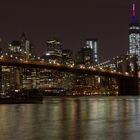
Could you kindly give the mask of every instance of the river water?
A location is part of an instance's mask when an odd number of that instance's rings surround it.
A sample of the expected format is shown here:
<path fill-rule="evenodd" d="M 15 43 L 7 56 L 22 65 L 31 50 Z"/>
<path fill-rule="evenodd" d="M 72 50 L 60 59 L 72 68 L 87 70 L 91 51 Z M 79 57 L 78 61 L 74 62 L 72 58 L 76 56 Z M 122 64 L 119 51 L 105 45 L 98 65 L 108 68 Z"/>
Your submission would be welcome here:
<path fill-rule="evenodd" d="M 140 96 L 131 96 L 123 97 L 119 96 L 117 97 L 45 97 L 43 104 L 20 104 L 4 105 L 0 105 L 0 140 L 140 140 Z"/>

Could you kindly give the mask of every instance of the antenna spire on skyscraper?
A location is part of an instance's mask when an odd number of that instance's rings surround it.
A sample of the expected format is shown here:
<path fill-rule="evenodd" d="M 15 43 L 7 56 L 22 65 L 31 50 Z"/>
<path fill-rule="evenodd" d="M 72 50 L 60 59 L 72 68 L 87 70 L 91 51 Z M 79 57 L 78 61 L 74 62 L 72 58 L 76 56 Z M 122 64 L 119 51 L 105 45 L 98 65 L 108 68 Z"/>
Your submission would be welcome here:
<path fill-rule="evenodd" d="M 136 9 L 135 2 L 136 1 L 132 0 L 132 23 L 136 23 Z"/>

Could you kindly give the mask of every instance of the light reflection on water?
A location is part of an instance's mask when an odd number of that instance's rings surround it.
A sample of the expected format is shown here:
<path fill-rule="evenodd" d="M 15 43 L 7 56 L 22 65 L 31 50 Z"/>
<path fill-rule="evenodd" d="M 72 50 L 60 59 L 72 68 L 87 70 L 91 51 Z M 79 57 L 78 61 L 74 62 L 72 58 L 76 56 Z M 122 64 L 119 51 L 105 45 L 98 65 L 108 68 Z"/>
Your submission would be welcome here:
<path fill-rule="evenodd" d="M 140 96 L 118 97 L 71 97 L 73 98 L 67 97 L 46 97 L 43 102 L 43 104 L 26 104 L 4 105 L 0 105 L 0 140 L 133 140 L 139 140 L 140 134 Z"/>

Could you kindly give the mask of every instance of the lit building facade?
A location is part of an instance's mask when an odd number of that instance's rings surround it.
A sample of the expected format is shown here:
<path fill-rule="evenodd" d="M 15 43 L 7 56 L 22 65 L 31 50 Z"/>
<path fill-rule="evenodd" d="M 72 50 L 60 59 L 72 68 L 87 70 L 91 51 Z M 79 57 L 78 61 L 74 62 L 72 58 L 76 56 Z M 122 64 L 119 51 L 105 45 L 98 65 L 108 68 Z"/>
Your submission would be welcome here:
<path fill-rule="evenodd" d="M 10 44 L 9 45 L 9 49 L 8 47 L 9 51 L 9 56 L 12 60 L 13 57 L 13 59 L 17 58 L 18 59 L 23 58 L 23 56 L 21 52 L 21 45 L 20 41 L 16 40 L 14 41 Z"/>
<path fill-rule="evenodd" d="M 9 52 L 8 53 L 10 58 L 13 59 L 11 58 L 15 59 L 19 59 L 28 60 L 31 58 L 31 45 L 30 41 L 26 38 L 25 33 L 22 33 L 22 34 L 19 40 L 16 40 L 11 43 L 11 45 L 10 43 L 8 48 Z"/>
<path fill-rule="evenodd" d="M 84 47 L 80 49 L 80 50 L 76 56 L 76 66 L 80 68 L 89 68 L 93 67 L 97 65 L 99 61 L 98 58 L 98 43 L 97 39 L 86 39 L 86 42 Z M 90 75 L 86 74 L 76 74 L 75 79 L 74 89 L 78 92 L 80 92 L 84 94 L 87 92 L 91 92 L 90 93 L 96 88 L 95 84 L 97 83 L 95 82 L 97 78 L 93 76 L 91 77 Z"/>
<path fill-rule="evenodd" d="M 62 52 L 62 64 L 68 67 L 72 67 L 70 68 L 74 67 L 75 64 L 74 63 L 72 50 L 68 49 L 63 49 Z M 73 88 L 74 81 L 73 83 L 74 78 L 74 74 L 65 72 L 62 73 L 62 78 L 61 87 L 66 90 L 69 89 Z"/>
<path fill-rule="evenodd" d="M 20 38 L 21 46 L 21 48 L 24 60 L 29 60 L 30 59 L 32 54 L 31 53 L 32 50 L 30 41 L 26 38 L 25 33 L 23 32 Z"/>
<path fill-rule="evenodd" d="M 77 56 L 76 57 L 77 61 L 76 59 L 76 62 L 78 66 L 83 66 L 88 68 L 89 67 L 94 65 L 93 60 L 93 52 L 91 48 L 88 48 L 84 47 L 83 49 L 82 47 L 80 51 L 79 51 Z"/>
<path fill-rule="evenodd" d="M 136 17 L 136 13 L 135 4 L 133 0 L 132 9 L 132 17 L 131 22 L 129 26 L 129 54 L 137 55 L 137 62 L 139 69 L 140 67 L 140 27 Z"/>
<path fill-rule="evenodd" d="M 98 49 L 98 40 L 96 39 L 86 39 L 86 44 L 85 48 L 88 48 L 92 50 L 92 56 L 93 54 L 92 60 L 93 58 L 93 64 L 96 65 L 99 63 Z"/>
<path fill-rule="evenodd" d="M 73 56 L 72 50 L 68 49 L 63 49 L 62 52 L 62 64 L 63 64 L 67 66 L 74 66 L 74 62 L 73 58 L 72 54 Z"/>
<path fill-rule="evenodd" d="M 98 54 L 98 43 L 97 39 L 86 39 L 86 43 L 84 47 L 82 48 L 81 48 L 76 57 L 76 61 L 77 65 L 83 65 L 88 68 L 89 67 L 97 65 L 99 63 Z"/>
<path fill-rule="evenodd" d="M 44 54 L 41 58 L 41 59 L 50 64 L 57 65 L 61 65 L 62 63 L 62 42 L 58 40 L 54 39 L 50 40 L 48 40 L 47 43 L 45 56 Z M 59 71 L 53 70 L 42 69 L 40 72 L 40 88 L 44 90 L 51 89 L 53 89 L 61 86 L 61 83 L 62 75 Z"/>
<path fill-rule="evenodd" d="M 2 67 L 2 78 L 4 78 L 6 82 L 6 83 L 3 82 L 2 84 L 6 91 L 7 89 L 8 91 L 8 86 L 6 85 L 9 85 L 9 88 L 13 90 L 19 89 L 17 90 L 24 89 L 30 89 L 34 87 L 33 85 L 35 80 L 32 78 L 34 77 L 33 75 L 36 71 L 32 69 L 28 68 L 12 68 L 8 66 L 4 66 L 6 67 Z M 23 61 L 27 61 L 31 59 L 32 55 L 31 45 L 30 41 L 26 38 L 25 33 L 22 33 L 19 39 L 14 41 L 10 44 L 9 43 L 8 52 L 8 56 L 7 54 L 8 59 L 18 60 Z M 8 73 L 11 74 L 13 73 L 13 76 L 8 76 Z M 12 84 L 7 84 L 10 83 Z M 12 82 L 10 81 L 14 81 Z"/>
<path fill-rule="evenodd" d="M 44 57 L 44 58 L 48 63 L 53 64 L 61 64 L 62 62 L 62 42 L 58 40 L 52 39 L 53 40 L 48 40 L 47 43 L 46 53 Z"/>

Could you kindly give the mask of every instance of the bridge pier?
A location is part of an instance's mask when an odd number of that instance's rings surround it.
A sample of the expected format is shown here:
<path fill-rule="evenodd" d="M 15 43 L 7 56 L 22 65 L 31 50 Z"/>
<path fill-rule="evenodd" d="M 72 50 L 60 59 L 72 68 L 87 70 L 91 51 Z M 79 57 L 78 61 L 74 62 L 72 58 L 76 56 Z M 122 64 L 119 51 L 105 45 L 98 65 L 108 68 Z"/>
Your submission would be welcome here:
<path fill-rule="evenodd" d="M 139 95 L 138 82 L 138 78 L 134 77 L 130 77 L 126 78 L 119 78 L 119 91 L 118 95 L 124 96 L 131 95 Z"/>

